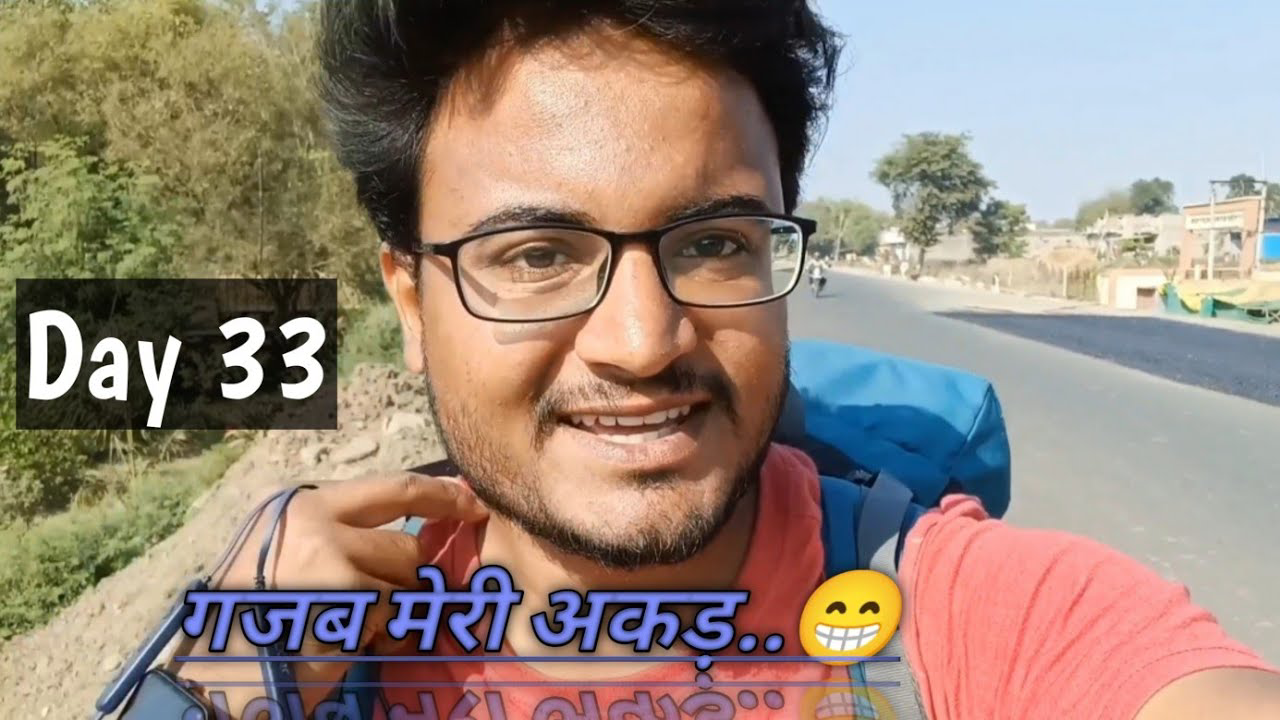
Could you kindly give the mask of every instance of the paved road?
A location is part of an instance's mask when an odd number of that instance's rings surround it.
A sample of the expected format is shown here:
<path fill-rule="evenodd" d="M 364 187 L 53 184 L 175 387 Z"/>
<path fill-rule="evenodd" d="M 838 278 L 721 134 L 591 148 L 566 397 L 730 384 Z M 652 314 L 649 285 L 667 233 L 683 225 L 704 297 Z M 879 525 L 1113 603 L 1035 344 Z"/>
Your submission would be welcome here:
<path fill-rule="evenodd" d="M 1030 319 L 1007 314 L 1018 306 L 1044 309 L 1053 304 L 878 278 L 833 273 L 825 297 L 815 300 L 802 288 L 791 299 L 791 335 L 848 342 L 970 370 L 992 379 L 1003 404 L 1010 430 L 1015 476 L 1009 520 L 1020 525 L 1063 529 L 1087 535 L 1116 547 L 1190 587 L 1194 599 L 1215 613 L 1233 635 L 1260 650 L 1269 661 L 1280 662 L 1280 369 L 1280 338 L 1238 334 L 1153 319 L 1134 324 L 1123 318 L 1041 315 Z M 995 306 L 1004 313 L 976 315 L 985 306 Z M 1174 358 L 1151 354 L 1151 342 Z M 1147 350 L 1130 345 L 1138 337 Z"/>

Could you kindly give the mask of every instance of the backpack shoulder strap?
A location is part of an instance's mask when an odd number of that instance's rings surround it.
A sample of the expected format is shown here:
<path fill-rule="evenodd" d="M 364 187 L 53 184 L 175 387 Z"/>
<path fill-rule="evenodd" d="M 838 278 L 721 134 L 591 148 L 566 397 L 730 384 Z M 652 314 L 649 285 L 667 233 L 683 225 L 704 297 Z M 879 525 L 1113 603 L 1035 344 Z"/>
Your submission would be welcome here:
<path fill-rule="evenodd" d="M 822 537 L 825 554 L 825 573 L 827 578 L 858 568 L 856 524 L 863 491 L 861 487 L 850 481 L 824 475 L 820 477 L 823 516 L 822 527 Z"/>
<path fill-rule="evenodd" d="M 371 720 L 375 718 L 374 706 L 378 699 L 378 687 L 374 684 L 378 682 L 380 674 L 380 664 L 372 662 L 359 662 L 352 665 L 344 677 L 337 695 L 353 694 L 355 699 L 358 710 L 356 717 L 360 720 Z"/>
<path fill-rule="evenodd" d="M 847 480 L 822 476 L 823 528 L 827 577 L 855 569 L 873 569 L 897 581 L 897 566 L 907 531 L 920 515 L 920 508 L 913 504 L 910 490 L 890 474 L 881 472 L 869 489 Z M 895 633 L 883 654 L 901 658 L 900 662 L 859 663 L 852 666 L 850 674 L 856 696 L 863 683 L 873 683 L 893 708 L 897 718 L 904 720 L 922 720 L 926 717 L 915 680 L 899 633 Z M 904 604 L 910 600 L 904 595 Z"/>

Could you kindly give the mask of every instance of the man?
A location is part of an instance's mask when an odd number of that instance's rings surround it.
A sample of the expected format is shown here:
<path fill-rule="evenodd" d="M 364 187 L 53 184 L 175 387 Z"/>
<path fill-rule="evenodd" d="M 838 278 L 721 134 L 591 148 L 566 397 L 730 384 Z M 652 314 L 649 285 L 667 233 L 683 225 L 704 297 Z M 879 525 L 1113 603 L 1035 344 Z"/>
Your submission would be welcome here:
<path fill-rule="evenodd" d="M 558 0 L 554 3 L 457 0 L 328 0 L 321 5 L 321 53 L 339 149 L 382 240 L 380 268 L 403 325 L 405 364 L 425 377 L 458 479 L 407 474 L 330 484 L 295 497 L 269 567 L 276 587 L 301 588 L 417 588 L 416 567 L 431 562 L 460 586 L 479 565 L 504 565 L 525 597 L 512 613 L 502 655 L 432 663 L 383 635 L 386 615 L 371 617 L 363 644 L 369 652 L 412 658 L 382 667 L 383 700 L 417 714 L 420 690 L 436 693 L 441 718 L 468 689 L 479 699 L 473 717 L 495 717 L 482 692 L 499 691 L 508 717 L 531 717 L 545 687 L 594 689 L 599 707 L 657 686 L 691 693 L 692 664 L 643 655 L 636 663 L 590 664 L 537 640 L 529 622 L 555 590 L 734 588 L 752 593 L 736 630 L 787 638 L 781 656 L 803 654 L 794 632 L 803 602 L 823 579 L 818 479 L 807 456 L 769 443 L 787 385 L 787 316 L 778 285 L 753 272 L 775 238 L 791 242 L 812 228 L 788 215 L 796 207 L 800 176 L 834 79 L 839 40 L 802 1 L 789 0 Z M 1271 718 L 1280 716 L 1280 677 L 1224 633 L 1184 592 L 1134 561 L 1086 540 L 1057 533 L 1020 530 L 989 519 L 971 498 L 951 496 L 909 535 L 900 578 L 908 610 L 901 629 L 929 717 Z M 842 676 L 824 664 L 720 663 L 711 669 L 714 679 L 819 681 Z M 312 707 L 341 681 L 348 662 L 293 662 Z M 180 672 L 198 683 L 260 680 L 253 664 L 191 663 Z M 249 542 L 220 582 L 226 588 L 252 585 L 258 544 Z M 796 693 L 780 711 L 724 689 L 741 702 L 737 717 L 796 717 Z M 380 527 L 408 514 L 432 520 L 419 539 Z M 452 641 L 441 640 L 440 657 L 464 654 Z M 597 653 L 618 656 L 626 651 L 602 639 Z M 335 654 L 333 648 L 309 644 L 303 655 Z M 258 690 L 227 691 L 240 706 Z M 229 652 L 254 654 L 241 639 Z"/>
<path fill-rule="evenodd" d="M 820 291 L 825 283 L 825 261 L 820 259 L 814 258 L 810 264 L 809 279 L 811 285 L 817 285 Z"/>

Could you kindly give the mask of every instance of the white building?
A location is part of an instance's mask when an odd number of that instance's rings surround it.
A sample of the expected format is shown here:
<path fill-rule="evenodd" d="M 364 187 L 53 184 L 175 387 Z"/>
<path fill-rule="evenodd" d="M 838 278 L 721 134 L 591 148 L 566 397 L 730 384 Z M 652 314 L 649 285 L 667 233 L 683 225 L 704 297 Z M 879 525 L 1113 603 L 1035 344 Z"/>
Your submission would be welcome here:
<path fill-rule="evenodd" d="M 936 245 L 930 248 L 926 254 L 926 261 L 953 262 L 968 262 L 974 260 L 972 237 L 966 232 L 942 236 Z M 916 256 L 911 245 L 895 226 L 881 232 L 877 239 L 881 252 L 889 255 L 897 262 L 907 261 L 914 263 Z"/>
<path fill-rule="evenodd" d="M 1128 240 L 1142 240 L 1150 244 L 1152 252 L 1156 255 L 1165 255 L 1180 245 L 1184 232 L 1184 220 L 1180 214 L 1168 214 L 1157 216 L 1125 214 L 1127 215 L 1108 215 L 1096 221 L 1086 231 L 1086 235 L 1096 246 L 1101 256 L 1114 257 Z"/>

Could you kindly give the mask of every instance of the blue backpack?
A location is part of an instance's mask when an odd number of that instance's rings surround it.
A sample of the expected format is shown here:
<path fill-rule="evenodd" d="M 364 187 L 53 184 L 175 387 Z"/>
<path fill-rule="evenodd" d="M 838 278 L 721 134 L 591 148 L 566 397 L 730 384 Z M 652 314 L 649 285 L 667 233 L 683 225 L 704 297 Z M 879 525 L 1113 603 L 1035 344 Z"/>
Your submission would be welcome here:
<path fill-rule="evenodd" d="M 943 495 L 958 491 L 979 498 L 990 517 L 1002 517 L 1009 505 L 1011 484 L 1011 455 L 1001 407 L 990 382 L 969 373 L 836 343 L 799 339 L 791 344 L 791 389 L 775 434 L 775 441 L 803 450 L 816 462 L 821 478 L 826 578 L 854 569 L 874 569 L 896 579 L 898 562 L 907 531 L 926 510 L 936 506 Z M 901 662 L 859 663 L 851 666 L 851 679 L 857 688 L 873 682 L 900 719 L 925 717 L 899 635 L 879 655 L 900 658 Z M 360 708 L 359 718 L 373 718 L 378 667 L 375 663 L 356 663 L 346 678 Z M 416 533 L 423 522 L 415 517 L 405 524 L 406 532 Z M 423 472 L 440 472 L 428 465 Z"/>
<path fill-rule="evenodd" d="M 897 580 L 897 569 L 905 537 L 915 521 L 945 495 L 956 492 L 977 496 L 990 516 L 1002 517 L 1008 508 L 1011 486 L 1011 455 L 1002 409 L 989 381 L 962 371 L 829 342 L 797 341 L 791 347 L 792 387 L 774 440 L 803 450 L 817 463 L 821 484 L 826 578 L 854 569 L 874 569 Z M 877 686 L 899 720 L 927 717 L 898 633 L 878 655 L 900 662 L 857 663 L 850 668 L 856 699 L 868 682 Z M 910 598 L 904 595 L 904 613 L 909 611 Z"/>

